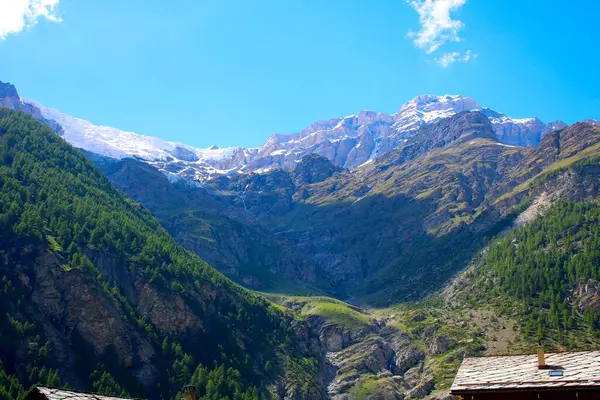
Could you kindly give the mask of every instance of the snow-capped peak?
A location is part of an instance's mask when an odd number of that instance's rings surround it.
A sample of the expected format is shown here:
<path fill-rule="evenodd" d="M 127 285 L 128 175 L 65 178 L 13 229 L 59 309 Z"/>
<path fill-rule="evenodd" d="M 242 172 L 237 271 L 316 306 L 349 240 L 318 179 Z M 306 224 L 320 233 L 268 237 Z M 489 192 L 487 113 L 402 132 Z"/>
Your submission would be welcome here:
<path fill-rule="evenodd" d="M 472 98 L 459 95 L 446 95 L 440 96 L 427 94 L 416 97 L 410 101 L 403 104 L 395 115 L 399 115 L 411 111 L 418 111 L 423 113 L 427 113 L 451 110 L 455 113 L 463 111 L 474 110 L 481 108 L 477 102 Z"/>
<path fill-rule="evenodd" d="M 425 124 L 429 124 L 443 118 L 447 118 L 459 112 L 476 110 L 481 108 L 479 104 L 473 99 L 469 97 L 463 97 L 459 95 L 446 95 L 442 96 L 430 95 L 422 95 L 415 98 L 408 102 L 403 104 L 398 111 L 394 114 L 395 120 L 393 127 L 398 133 L 413 131 Z"/>

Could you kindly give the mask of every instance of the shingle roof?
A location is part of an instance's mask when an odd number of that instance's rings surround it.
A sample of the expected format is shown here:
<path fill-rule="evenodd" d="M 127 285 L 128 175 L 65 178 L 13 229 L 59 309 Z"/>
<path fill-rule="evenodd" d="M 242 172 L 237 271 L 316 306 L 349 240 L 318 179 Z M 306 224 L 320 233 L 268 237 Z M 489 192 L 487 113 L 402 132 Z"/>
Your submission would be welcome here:
<path fill-rule="evenodd" d="M 546 368 L 539 369 L 537 355 L 464 358 L 451 389 L 454 394 L 467 391 L 498 390 L 519 390 L 526 389 L 559 388 L 600 386 L 600 351 L 592 351 L 590 352 L 570 352 L 550 354 L 546 355 Z M 550 371 L 562 371 L 562 376 L 550 376 Z"/>
<path fill-rule="evenodd" d="M 37 390 L 40 394 L 44 395 L 48 400 L 133 400 L 116 397 L 106 396 L 94 393 L 79 392 L 75 391 L 39 386 L 38 386 L 32 390 Z"/>

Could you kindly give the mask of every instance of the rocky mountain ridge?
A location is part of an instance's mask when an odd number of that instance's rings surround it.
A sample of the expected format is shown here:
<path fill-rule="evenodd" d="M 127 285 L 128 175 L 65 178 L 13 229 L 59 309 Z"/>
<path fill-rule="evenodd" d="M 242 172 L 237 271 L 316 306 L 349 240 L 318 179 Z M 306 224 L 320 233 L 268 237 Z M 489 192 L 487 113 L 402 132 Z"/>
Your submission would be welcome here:
<path fill-rule="evenodd" d="M 315 122 L 298 133 L 273 135 L 259 148 L 219 148 L 215 146 L 205 149 L 195 148 L 185 144 L 172 142 L 104 126 L 98 126 L 86 121 L 44 106 L 32 100 L 21 99 L 13 85 L 0 82 L 0 103 L 6 107 L 26 111 L 50 124 L 70 143 L 76 147 L 101 155 L 117 159 L 134 158 L 146 161 L 173 179 L 184 178 L 203 182 L 215 176 L 268 171 L 276 168 L 291 169 L 306 155 L 318 154 L 332 161 L 335 165 L 350 169 L 358 167 L 370 162 L 402 144 L 421 127 L 464 111 L 481 110 L 490 120 L 497 138 L 504 144 L 519 146 L 534 146 L 551 130 L 566 127 L 563 122 L 557 121 L 546 124 L 536 118 L 514 119 L 490 109 L 482 108 L 474 99 L 457 95 L 436 96 L 432 95 L 419 96 L 404 104 L 393 114 L 364 110 L 357 114 Z"/>

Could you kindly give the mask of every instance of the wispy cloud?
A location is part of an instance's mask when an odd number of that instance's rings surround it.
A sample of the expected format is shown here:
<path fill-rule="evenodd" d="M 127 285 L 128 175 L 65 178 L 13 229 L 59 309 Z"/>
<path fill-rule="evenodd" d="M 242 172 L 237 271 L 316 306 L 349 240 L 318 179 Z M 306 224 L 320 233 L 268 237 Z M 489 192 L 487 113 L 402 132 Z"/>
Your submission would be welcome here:
<path fill-rule="evenodd" d="M 474 53 L 470 50 L 467 50 L 463 55 L 459 52 L 451 52 L 443 54 L 435 60 L 435 62 L 445 68 L 446 68 L 453 64 L 457 62 L 468 62 L 474 60 L 478 57 L 478 53 Z"/>
<path fill-rule="evenodd" d="M 0 40 L 4 39 L 10 34 L 19 33 L 24 29 L 35 25 L 40 18 L 44 18 L 56 22 L 60 22 L 61 20 L 57 13 L 57 7 L 60 0 L 0 0 Z"/>
<path fill-rule="evenodd" d="M 405 0 L 419 15 L 420 30 L 417 32 L 409 31 L 408 35 L 413 39 L 414 44 L 418 47 L 423 49 L 429 54 L 434 52 L 447 42 L 456 42 L 460 41 L 459 32 L 465 26 L 463 22 L 459 20 L 453 19 L 451 14 L 460 10 L 467 0 Z"/>

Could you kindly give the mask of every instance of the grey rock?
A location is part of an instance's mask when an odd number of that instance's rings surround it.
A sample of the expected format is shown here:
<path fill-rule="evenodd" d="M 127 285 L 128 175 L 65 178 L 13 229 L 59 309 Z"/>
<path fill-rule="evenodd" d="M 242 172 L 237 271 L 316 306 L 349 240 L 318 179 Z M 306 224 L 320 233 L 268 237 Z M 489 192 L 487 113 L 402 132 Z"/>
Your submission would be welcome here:
<path fill-rule="evenodd" d="M 440 354 L 447 352 L 449 348 L 453 343 L 451 339 L 446 336 L 432 336 L 426 340 L 426 345 L 430 353 L 435 355 Z"/>

